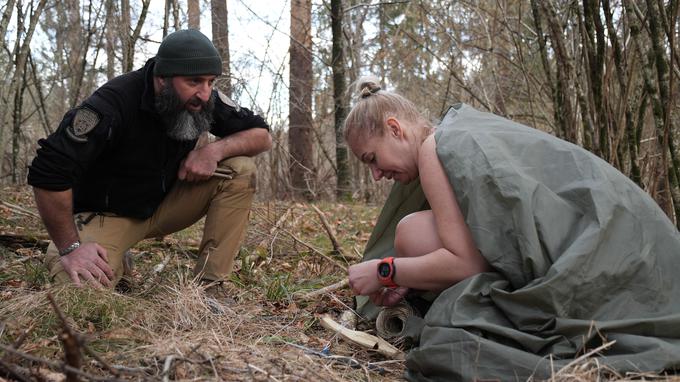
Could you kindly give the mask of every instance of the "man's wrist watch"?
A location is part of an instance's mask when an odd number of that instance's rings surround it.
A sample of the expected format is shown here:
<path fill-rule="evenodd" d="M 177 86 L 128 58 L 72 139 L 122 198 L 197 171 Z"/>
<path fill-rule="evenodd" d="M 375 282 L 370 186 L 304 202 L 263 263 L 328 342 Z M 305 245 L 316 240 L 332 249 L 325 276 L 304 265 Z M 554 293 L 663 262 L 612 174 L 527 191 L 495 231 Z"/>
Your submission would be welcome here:
<path fill-rule="evenodd" d="M 81 244 L 79 240 L 78 240 L 74 242 L 67 247 L 60 251 L 59 252 L 59 256 L 65 256 L 69 254 L 79 248 Z"/>
<path fill-rule="evenodd" d="M 383 286 L 390 288 L 395 288 L 399 286 L 394 282 L 394 278 L 396 271 L 394 261 L 394 257 L 388 257 L 381 260 L 378 265 L 377 269 L 378 275 L 378 279 Z"/>

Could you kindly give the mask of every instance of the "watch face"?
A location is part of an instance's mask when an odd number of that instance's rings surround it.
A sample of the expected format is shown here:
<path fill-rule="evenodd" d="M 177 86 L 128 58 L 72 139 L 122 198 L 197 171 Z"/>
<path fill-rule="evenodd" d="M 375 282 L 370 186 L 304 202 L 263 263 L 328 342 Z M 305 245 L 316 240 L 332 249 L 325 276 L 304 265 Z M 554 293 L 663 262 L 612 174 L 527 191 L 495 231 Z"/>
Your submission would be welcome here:
<path fill-rule="evenodd" d="M 378 274 L 382 277 L 387 277 L 389 276 L 391 272 L 390 265 L 386 263 L 381 263 L 378 268 Z"/>

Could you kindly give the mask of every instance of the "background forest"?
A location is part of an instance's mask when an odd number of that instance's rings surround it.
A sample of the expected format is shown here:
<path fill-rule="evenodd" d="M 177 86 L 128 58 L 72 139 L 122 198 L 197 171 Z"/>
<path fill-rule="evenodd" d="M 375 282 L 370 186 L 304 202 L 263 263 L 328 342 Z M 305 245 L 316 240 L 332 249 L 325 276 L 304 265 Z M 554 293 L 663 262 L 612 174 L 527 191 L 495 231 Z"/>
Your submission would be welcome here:
<path fill-rule="evenodd" d="M 1 182 L 22 184 L 39 139 L 56 129 L 62 115 L 110 78 L 136 68 L 154 54 L 161 37 L 179 28 L 195 27 L 212 36 L 225 59 L 220 87 L 243 105 L 262 113 L 271 125 L 276 147 L 261 159 L 259 191 L 261 198 L 280 198 L 381 200 L 388 185 L 374 183 L 366 169 L 348 155 L 338 130 L 351 102 L 350 84 L 363 74 L 375 74 L 388 87 L 415 101 L 435 121 L 452 103 L 463 102 L 535 127 L 582 146 L 614 165 L 649 193 L 675 222 L 680 206 L 680 160 L 677 146 L 678 90 L 678 1 L 653 0 L 612 0 L 376 1 L 329 1 L 293 0 L 254 5 L 244 1 L 200 0 L 154 2 L 121 0 L 9 0 L 0 9 L 0 67 L 5 74 L 0 91 L 0 124 Z M 247 47 L 244 35 L 248 23 L 258 23 L 263 45 Z M 290 46 L 279 61 L 273 53 L 280 48 L 281 35 Z M 239 17 L 229 16 L 228 6 L 239 9 Z"/>

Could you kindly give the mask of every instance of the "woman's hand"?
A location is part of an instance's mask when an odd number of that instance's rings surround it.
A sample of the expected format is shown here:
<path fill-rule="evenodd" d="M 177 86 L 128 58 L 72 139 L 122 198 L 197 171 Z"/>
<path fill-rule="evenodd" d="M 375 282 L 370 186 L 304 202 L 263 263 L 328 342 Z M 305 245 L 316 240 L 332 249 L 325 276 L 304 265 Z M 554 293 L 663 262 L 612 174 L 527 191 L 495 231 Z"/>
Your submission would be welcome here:
<path fill-rule="evenodd" d="M 393 306 L 401 302 L 408 292 L 410 288 L 404 287 L 398 287 L 396 288 L 382 288 L 375 292 L 369 296 L 371 302 L 378 306 Z"/>
<path fill-rule="evenodd" d="M 380 260 L 368 260 L 370 261 L 363 262 L 350 266 L 348 271 L 349 275 L 349 286 L 356 295 L 370 295 L 380 290 L 383 286 L 378 279 L 377 268 Z"/>

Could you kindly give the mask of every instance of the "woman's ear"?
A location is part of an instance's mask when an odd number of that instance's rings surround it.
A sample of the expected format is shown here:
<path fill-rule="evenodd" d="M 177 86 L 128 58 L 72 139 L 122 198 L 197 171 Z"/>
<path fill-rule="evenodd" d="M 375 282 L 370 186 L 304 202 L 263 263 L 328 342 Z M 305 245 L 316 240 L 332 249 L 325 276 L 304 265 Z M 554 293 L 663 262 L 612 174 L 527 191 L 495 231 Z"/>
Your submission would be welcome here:
<path fill-rule="evenodd" d="M 393 117 L 389 117 L 386 122 L 387 125 L 390 133 L 393 137 L 398 138 L 399 138 L 403 137 L 404 133 L 400 123 L 397 119 Z"/>

